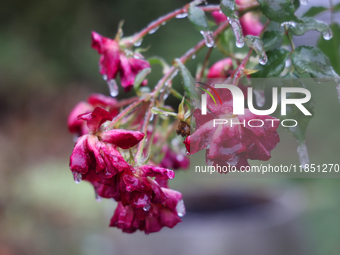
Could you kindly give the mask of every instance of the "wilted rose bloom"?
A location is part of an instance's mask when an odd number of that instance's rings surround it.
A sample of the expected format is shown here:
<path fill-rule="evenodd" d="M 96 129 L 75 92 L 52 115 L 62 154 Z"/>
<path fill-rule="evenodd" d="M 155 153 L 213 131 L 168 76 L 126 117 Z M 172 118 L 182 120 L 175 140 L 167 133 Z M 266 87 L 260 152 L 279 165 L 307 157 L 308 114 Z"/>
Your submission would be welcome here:
<path fill-rule="evenodd" d="M 86 121 L 78 118 L 79 115 L 92 112 L 97 106 L 101 107 L 105 109 L 110 112 L 112 118 L 119 114 L 119 110 L 116 106 L 117 100 L 111 97 L 106 96 L 101 94 L 93 94 L 88 98 L 87 102 L 80 102 L 73 108 L 68 117 L 68 127 L 70 132 L 78 136 L 80 136 L 88 133 L 89 131 L 87 126 Z"/>
<path fill-rule="evenodd" d="M 276 130 L 280 123 L 273 117 L 267 115 L 263 116 L 255 115 L 245 108 L 245 115 L 233 115 L 232 95 L 228 89 L 216 89 L 222 99 L 222 105 L 218 104 L 216 105 L 210 97 L 207 98 L 207 107 L 210 111 L 205 115 L 201 115 L 201 109 L 195 109 L 194 114 L 196 125 L 196 130 L 185 141 L 186 147 L 190 146 L 190 153 L 193 154 L 201 150 L 206 149 L 206 160 L 209 165 L 226 165 L 227 163 L 240 169 L 241 166 L 249 166 L 247 159 L 258 160 L 267 160 L 271 157 L 270 153 L 280 140 Z M 229 121 L 223 124 L 214 124 L 214 119 L 221 119 Z M 249 120 L 255 120 L 251 122 L 251 126 L 261 126 L 261 119 L 264 124 L 260 127 L 251 127 L 248 123 Z"/>
<path fill-rule="evenodd" d="M 87 121 L 87 125 L 89 130 L 89 134 L 84 135 L 79 138 L 76 143 L 70 159 L 70 168 L 76 178 L 81 174 L 83 179 L 93 182 L 98 181 L 105 183 L 105 179 L 109 179 L 118 173 L 130 167 L 116 148 L 128 149 L 136 145 L 145 135 L 141 132 L 117 129 L 106 131 L 101 130 L 101 125 L 107 121 L 112 120 L 111 114 L 107 111 L 99 107 L 96 107 L 93 112 L 80 115 L 80 119 Z"/>
<path fill-rule="evenodd" d="M 262 24 L 259 20 L 258 16 L 250 12 L 249 12 L 245 14 L 239 19 L 241 25 L 243 34 L 244 36 L 248 35 L 252 35 L 257 36 L 259 35 L 263 28 Z M 228 19 L 227 18 L 224 14 L 219 12 L 220 11 L 215 11 L 211 13 L 211 14 L 215 21 L 218 25 L 222 22 L 226 21 Z"/>
<path fill-rule="evenodd" d="M 137 208 L 127 205 L 124 206 L 120 201 L 117 207 L 111 220 L 110 226 L 120 228 L 123 232 L 132 233 L 138 230 L 142 230 L 147 234 L 160 231 L 164 227 L 173 228 L 177 223 L 181 222 L 180 216 L 184 216 L 185 210 L 182 199 L 182 194 L 176 191 L 166 188 L 161 188 L 162 192 L 166 195 L 166 200 L 162 203 L 152 203 L 148 205 L 148 207 L 141 208 Z"/>
<path fill-rule="evenodd" d="M 208 70 L 207 78 L 225 78 L 229 77 L 232 73 L 233 63 L 231 58 L 225 58 L 223 59 L 218 61 L 210 67 L 209 72 Z"/>
<path fill-rule="evenodd" d="M 176 152 L 174 151 L 167 145 L 163 147 L 162 152 L 165 153 L 164 156 L 163 160 L 160 162 L 160 166 L 162 167 L 174 169 L 174 170 L 181 169 L 187 169 L 189 166 L 189 162 L 190 162 L 187 156 L 182 154 L 181 152 Z"/>
<path fill-rule="evenodd" d="M 138 53 L 138 58 L 125 56 L 127 55 L 120 47 L 118 41 L 107 38 L 102 36 L 95 32 L 92 32 L 92 48 L 96 49 L 100 55 L 99 66 L 100 64 L 100 73 L 108 80 L 115 79 L 119 72 L 120 76 L 121 84 L 125 92 L 129 91 L 133 87 L 135 76 L 142 70 L 146 68 L 150 68 L 150 64 L 145 60 L 141 59 L 142 55 Z M 147 80 L 144 80 L 141 85 L 142 86 L 147 85 Z"/>

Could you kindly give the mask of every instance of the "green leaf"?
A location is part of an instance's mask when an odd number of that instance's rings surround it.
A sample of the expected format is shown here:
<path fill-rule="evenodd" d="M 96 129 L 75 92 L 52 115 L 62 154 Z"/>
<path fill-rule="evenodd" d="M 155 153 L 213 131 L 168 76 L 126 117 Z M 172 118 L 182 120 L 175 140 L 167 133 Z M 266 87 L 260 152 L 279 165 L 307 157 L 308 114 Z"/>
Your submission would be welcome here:
<path fill-rule="evenodd" d="M 283 35 L 284 33 L 281 31 L 271 30 L 273 31 L 266 31 L 263 35 L 262 40 L 265 51 L 267 51 L 279 48 L 281 46 Z"/>
<path fill-rule="evenodd" d="M 136 75 L 134 82 L 134 88 L 138 91 L 141 84 L 145 79 L 147 75 L 151 72 L 151 68 L 146 68 L 142 70 Z"/>
<path fill-rule="evenodd" d="M 289 104 L 286 107 L 287 115 L 282 116 L 280 113 L 281 111 L 281 104 L 278 105 L 278 108 L 274 114 L 281 120 L 288 119 L 294 119 L 298 123 L 296 127 L 289 127 L 285 128 L 301 143 L 305 140 L 305 135 L 308 125 L 310 121 L 313 116 L 314 103 L 312 98 L 311 100 L 302 105 L 313 115 L 305 115 L 295 105 Z M 298 87 L 303 88 L 305 87 L 299 79 L 292 78 L 290 73 L 280 80 L 279 87 Z M 297 93 L 289 93 L 286 98 L 294 99 L 294 98 L 298 99 L 299 98 L 304 97 L 304 95 Z M 278 98 L 281 98 L 281 93 L 279 93 Z"/>
<path fill-rule="evenodd" d="M 221 0 L 220 3 L 220 9 L 222 10 L 223 14 L 227 16 L 228 17 L 232 16 L 234 14 L 235 8 L 236 7 L 235 0 Z"/>
<path fill-rule="evenodd" d="M 333 7 L 332 10 L 334 13 L 340 11 L 340 3 L 339 3 Z"/>
<path fill-rule="evenodd" d="M 298 23 L 294 26 L 289 26 L 289 27 L 288 31 L 292 34 L 296 35 L 300 35 L 299 36 L 304 34 L 308 31 L 311 30 L 315 30 L 322 33 L 326 33 L 329 31 L 329 27 L 326 23 L 319 21 L 316 20 L 310 17 L 303 17 L 301 23 Z"/>
<path fill-rule="evenodd" d="M 292 21 L 290 22 L 300 22 L 298 18 L 294 15 L 294 13 L 296 9 L 295 2 L 290 0 L 257 0 L 260 5 L 260 9 L 263 14 L 271 20 L 280 23 Z"/>
<path fill-rule="evenodd" d="M 334 23 L 330 25 L 330 27 L 333 32 L 333 37 L 332 39 L 328 41 L 323 39 L 321 35 L 317 43 L 318 48 L 328 57 L 334 69 L 337 73 L 340 73 L 340 51 L 339 47 L 340 43 L 340 25 L 336 23 Z"/>
<path fill-rule="evenodd" d="M 177 117 L 177 113 L 172 112 L 163 110 L 156 107 L 152 107 L 151 111 L 152 113 L 157 115 L 158 114 L 159 114 L 167 116 L 172 116 Z"/>
<path fill-rule="evenodd" d="M 190 5 L 188 12 L 188 18 L 198 31 L 209 31 L 210 29 L 210 25 L 209 27 L 208 21 L 203 10 L 202 10 L 196 6 Z"/>
<path fill-rule="evenodd" d="M 333 79 L 338 77 L 333 68 L 329 59 L 322 53 L 320 49 L 310 46 L 300 46 L 294 50 L 291 56 L 292 63 L 296 71 L 300 74 L 307 72 L 314 78 L 327 79 L 325 80 Z"/>
<path fill-rule="evenodd" d="M 165 73 L 169 70 L 169 66 L 164 58 L 158 56 L 155 56 L 151 57 L 147 59 L 150 64 L 150 65 L 157 64 L 161 65 L 163 68 L 163 73 Z"/>
<path fill-rule="evenodd" d="M 175 59 L 175 61 L 178 65 L 180 69 L 184 86 L 184 89 L 188 96 L 196 96 L 197 98 L 197 94 L 196 93 L 191 93 L 191 90 L 195 91 L 195 87 L 196 83 L 190 72 L 185 66 L 179 59 Z"/>
<path fill-rule="evenodd" d="M 303 17 L 313 17 L 321 13 L 326 10 L 328 10 L 328 8 L 321 6 L 315 7 L 317 6 L 314 6 L 310 8 L 307 12 L 303 14 Z"/>
<path fill-rule="evenodd" d="M 290 51 L 283 49 L 274 49 L 276 50 L 268 51 L 267 53 L 268 61 L 266 65 L 262 65 L 258 64 L 254 69 L 258 69 L 259 71 L 251 75 L 252 78 L 262 78 L 279 76 L 280 74 L 283 70 L 285 66 L 285 61 L 288 59 Z"/>

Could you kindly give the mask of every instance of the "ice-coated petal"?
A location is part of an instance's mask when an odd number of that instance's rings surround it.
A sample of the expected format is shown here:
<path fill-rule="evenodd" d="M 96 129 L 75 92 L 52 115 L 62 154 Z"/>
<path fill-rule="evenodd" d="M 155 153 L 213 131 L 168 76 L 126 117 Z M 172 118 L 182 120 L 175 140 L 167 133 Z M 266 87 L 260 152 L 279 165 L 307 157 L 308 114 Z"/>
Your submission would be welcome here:
<path fill-rule="evenodd" d="M 88 98 L 88 103 L 94 106 L 94 107 L 99 106 L 114 106 L 117 104 L 117 100 L 114 98 L 97 93 L 93 93 L 95 94 L 91 94 Z"/>
<path fill-rule="evenodd" d="M 87 141 L 88 135 L 84 135 L 77 140 L 70 158 L 70 165 L 69 163 L 70 169 L 74 172 L 78 172 L 82 174 L 86 174 L 89 169 L 89 164 L 88 160 L 89 160 L 88 156 L 87 145 Z"/>
<path fill-rule="evenodd" d="M 138 131 L 134 131 L 119 129 L 113 129 L 115 130 L 110 130 L 102 133 L 101 135 L 101 139 L 105 142 L 113 144 L 123 149 L 127 149 L 132 147 L 139 143 L 144 137 L 143 133 Z"/>
<path fill-rule="evenodd" d="M 144 165 L 137 168 L 143 172 L 143 176 L 156 177 L 160 179 L 173 179 L 175 175 L 174 171 L 169 169 L 148 165 Z"/>
<path fill-rule="evenodd" d="M 79 119 L 87 121 L 87 125 L 90 131 L 95 132 L 97 132 L 102 124 L 106 121 L 110 121 L 113 119 L 112 118 L 111 114 L 107 111 L 100 107 L 96 107 L 93 111 L 94 112 L 90 113 L 83 114 L 79 116 Z"/>
<path fill-rule="evenodd" d="M 208 147 L 212 143 L 212 139 L 214 132 L 218 125 L 215 128 L 213 125 L 213 120 L 211 120 L 206 123 L 199 128 L 192 134 L 190 136 L 190 153 L 193 154 Z"/>
<path fill-rule="evenodd" d="M 84 135 L 84 134 L 88 133 L 88 129 L 86 124 L 83 120 L 79 120 L 78 117 L 80 115 L 86 113 L 92 112 L 93 108 L 94 107 L 85 102 L 79 102 L 72 110 L 69 115 L 68 118 L 68 127 L 70 132 L 73 133 L 80 135 Z"/>

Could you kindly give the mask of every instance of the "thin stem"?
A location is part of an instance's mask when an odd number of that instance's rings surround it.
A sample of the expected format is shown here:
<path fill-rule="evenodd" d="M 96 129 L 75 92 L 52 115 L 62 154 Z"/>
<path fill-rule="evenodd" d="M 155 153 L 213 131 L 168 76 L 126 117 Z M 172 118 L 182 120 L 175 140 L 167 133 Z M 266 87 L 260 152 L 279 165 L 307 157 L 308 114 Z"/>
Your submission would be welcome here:
<path fill-rule="evenodd" d="M 123 110 L 119 115 L 114 118 L 111 122 L 105 129 L 105 131 L 107 131 L 114 128 L 115 124 L 117 123 L 131 111 L 135 108 L 141 104 L 145 101 L 147 100 L 143 99 L 135 102 Z"/>
<path fill-rule="evenodd" d="M 330 8 L 330 13 L 331 23 L 335 22 L 334 21 L 333 8 L 333 1 L 331 0 L 329 0 Z"/>
<path fill-rule="evenodd" d="M 291 37 L 290 36 L 288 32 L 288 28 L 286 24 L 284 27 L 285 27 L 285 33 L 292 49 L 293 51 L 295 48 L 295 47 Z"/>
<path fill-rule="evenodd" d="M 118 108 L 119 108 L 133 103 L 139 100 L 139 97 L 131 97 L 133 98 L 129 98 L 118 101 L 116 105 L 114 106 Z"/>
<path fill-rule="evenodd" d="M 136 154 L 135 153 L 135 158 L 137 162 L 138 163 L 142 162 L 140 161 L 144 147 L 145 141 L 147 138 L 147 130 L 151 115 L 152 114 L 151 109 L 153 107 L 153 103 L 151 103 L 149 107 L 145 116 L 144 122 L 143 125 L 141 132 L 145 134 L 145 137 L 139 142 Z"/>
<path fill-rule="evenodd" d="M 201 79 L 203 76 L 205 68 L 208 66 L 210 56 L 213 49 L 213 47 L 210 47 L 207 52 L 204 59 L 202 66 L 202 68 L 197 78 L 197 79 Z"/>
<path fill-rule="evenodd" d="M 186 4 L 183 8 L 177 9 L 163 16 L 162 16 L 156 20 L 151 22 L 148 26 L 128 39 L 128 43 L 132 45 L 138 41 L 150 32 L 151 30 L 156 29 L 163 24 L 168 21 L 180 14 L 187 13 L 189 8 L 190 4 Z M 215 11 L 220 9 L 219 5 L 206 5 L 208 6 L 198 7 L 201 9 L 206 12 L 210 12 Z"/>

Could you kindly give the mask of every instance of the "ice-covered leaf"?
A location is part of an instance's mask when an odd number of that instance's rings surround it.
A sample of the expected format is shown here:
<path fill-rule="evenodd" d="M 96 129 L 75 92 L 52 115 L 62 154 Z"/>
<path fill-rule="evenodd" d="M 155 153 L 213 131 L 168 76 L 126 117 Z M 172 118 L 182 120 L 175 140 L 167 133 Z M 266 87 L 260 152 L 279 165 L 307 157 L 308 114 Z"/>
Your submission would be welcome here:
<path fill-rule="evenodd" d="M 275 21 L 279 23 L 290 22 L 299 22 L 299 19 L 294 15 L 295 9 L 296 11 L 295 1 L 287 0 L 257 0 L 260 5 L 260 8 L 261 12 L 271 20 Z"/>
<path fill-rule="evenodd" d="M 196 96 L 197 98 L 197 94 L 195 93 L 191 93 L 191 91 L 195 91 L 194 90 L 196 83 L 190 72 L 185 66 L 179 59 L 175 59 L 175 61 L 179 67 L 181 72 L 183 82 L 185 91 L 189 97 L 192 96 Z"/>
<path fill-rule="evenodd" d="M 156 107 L 152 107 L 151 111 L 152 113 L 158 115 L 156 114 L 160 114 L 163 115 L 167 117 L 168 116 L 172 116 L 177 117 L 177 113 L 169 111 L 167 111 L 160 109 Z"/>
<path fill-rule="evenodd" d="M 235 0 L 221 0 L 220 3 L 220 9 L 222 10 L 223 14 L 227 16 L 228 17 L 232 16 L 234 14 L 235 8 L 236 7 Z"/>
<path fill-rule="evenodd" d="M 245 41 L 248 47 L 254 49 L 259 58 L 259 62 L 261 65 L 265 65 L 267 63 L 268 59 L 266 53 L 264 49 L 263 43 L 261 39 L 259 37 L 251 35 L 248 35 L 245 37 Z"/>
<path fill-rule="evenodd" d="M 326 80 L 338 78 L 337 74 L 334 70 L 329 59 L 322 53 L 320 49 L 310 46 L 300 46 L 295 49 L 291 55 L 292 64 L 297 72 L 301 74 L 307 72 L 312 76 L 310 77 Z"/>
<path fill-rule="evenodd" d="M 332 32 L 327 24 L 321 21 L 318 21 L 310 17 L 305 17 L 301 18 L 302 22 L 300 23 L 295 24 L 295 26 L 289 26 L 289 27 L 288 31 L 292 34 L 297 35 L 302 35 L 306 33 L 307 31 L 311 30 L 315 30 L 321 32 L 323 35 L 324 39 L 329 40 L 332 36 Z"/>
<path fill-rule="evenodd" d="M 268 51 L 267 53 L 268 61 L 266 65 L 258 65 L 253 69 L 258 69 L 259 71 L 251 75 L 252 78 L 260 78 L 275 77 L 280 75 L 280 74 L 283 70 L 285 66 L 285 63 L 289 56 L 290 51 L 283 49 L 274 49 L 276 50 Z"/>

